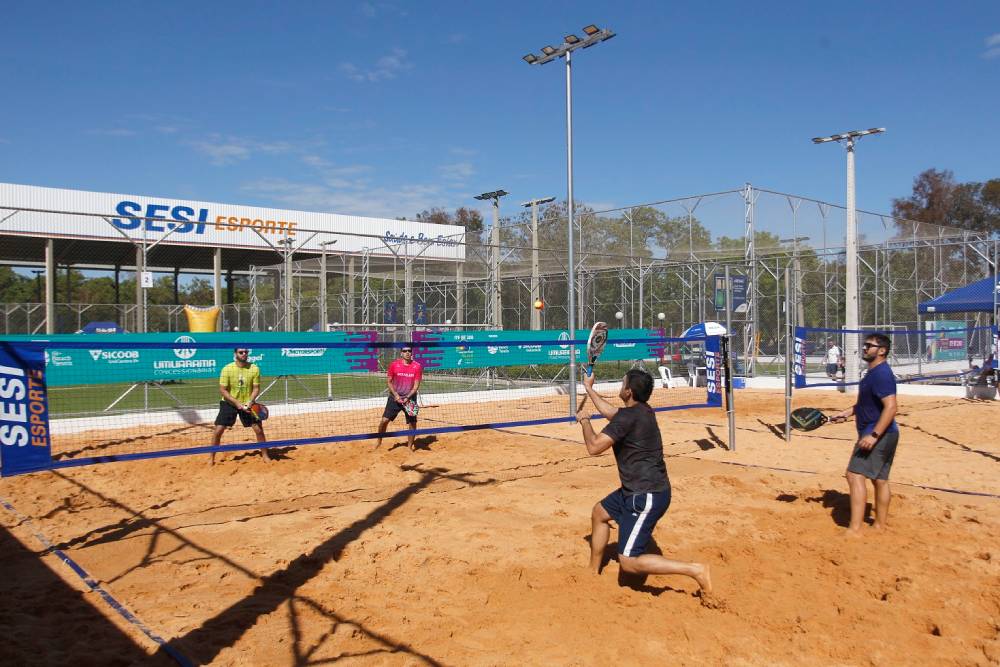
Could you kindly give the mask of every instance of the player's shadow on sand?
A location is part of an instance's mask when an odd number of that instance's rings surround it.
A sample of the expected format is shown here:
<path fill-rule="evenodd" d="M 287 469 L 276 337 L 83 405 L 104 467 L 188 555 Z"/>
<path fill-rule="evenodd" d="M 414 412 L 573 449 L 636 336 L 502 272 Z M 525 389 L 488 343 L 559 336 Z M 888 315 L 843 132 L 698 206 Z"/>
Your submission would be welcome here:
<path fill-rule="evenodd" d="M 805 502 L 820 503 L 823 507 L 831 510 L 831 517 L 837 525 L 845 528 L 850 525 L 850 498 L 849 494 L 838 491 L 828 489 L 823 491 L 822 495 L 805 498 Z M 865 511 L 866 519 L 872 508 L 871 503 L 867 503 Z M 777 500 L 785 500 L 780 495 Z"/>
<path fill-rule="evenodd" d="M 688 596 L 689 592 L 682 589 L 677 589 L 667 585 L 655 586 L 647 584 L 647 578 L 651 575 L 627 573 L 619 567 L 617 583 L 621 588 L 629 588 L 638 592 L 648 593 L 656 597 L 669 592 Z M 600 570 L 603 575 L 611 561 L 618 561 L 618 547 L 617 542 L 612 541 L 605 547 Z M 646 549 L 643 554 L 665 555 L 652 537 Z M 583 539 L 589 547 L 591 535 L 587 534 Z"/>
<path fill-rule="evenodd" d="M 294 446 L 289 446 L 285 447 L 271 447 L 267 448 L 272 461 L 291 460 L 290 454 L 298 449 Z M 231 459 L 233 461 L 238 461 L 250 458 L 258 458 L 263 456 L 263 448 L 247 451 L 239 454 Z"/>
<path fill-rule="evenodd" d="M 436 435 L 425 435 L 414 439 L 414 444 L 415 450 L 431 451 L 430 445 L 438 441 Z M 395 443 L 389 447 L 389 451 L 402 447 L 407 447 L 406 439 Z"/>

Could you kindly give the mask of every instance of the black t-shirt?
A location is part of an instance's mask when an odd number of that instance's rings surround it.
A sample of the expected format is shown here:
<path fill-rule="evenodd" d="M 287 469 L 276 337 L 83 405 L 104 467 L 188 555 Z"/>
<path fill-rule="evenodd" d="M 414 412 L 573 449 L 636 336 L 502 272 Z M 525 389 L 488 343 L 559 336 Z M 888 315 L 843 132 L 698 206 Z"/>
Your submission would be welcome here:
<path fill-rule="evenodd" d="M 653 410 L 646 403 L 639 403 L 633 406 L 619 409 L 602 432 L 613 440 L 613 449 L 623 490 L 628 494 L 633 494 L 665 491 L 670 488 L 663 452 L 661 436 Z"/>

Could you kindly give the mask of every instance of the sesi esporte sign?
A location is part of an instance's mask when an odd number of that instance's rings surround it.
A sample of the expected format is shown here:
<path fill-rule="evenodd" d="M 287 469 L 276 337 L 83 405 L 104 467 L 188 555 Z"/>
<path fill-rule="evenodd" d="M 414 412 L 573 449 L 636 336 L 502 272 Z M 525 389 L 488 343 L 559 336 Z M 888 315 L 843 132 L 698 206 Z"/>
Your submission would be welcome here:
<path fill-rule="evenodd" d="M 403 242 L 419 244 L 421 258 L 459 260 L 464 259 L 464 227 L 402 220 L 276 209 L 155 197 L 79 191 L 0 183 L 0 206 L 21 211 L 5 222 L 0 232 L 44 238 L 57 237 L 123 241 L 123 235 L 135 241 L 155 242 L 162 239 L 164 244 L 263 249 L 270 249 L 277 239 L 291 239 L 300 252 L 322 252 L 321 243 L 336 238 L 334 250 L 339 253 L 360 253 L 367 248 L 377 254 L 392 255 L 391 245 Z M 70 215 L 61 212 L 87 214 Z"/>

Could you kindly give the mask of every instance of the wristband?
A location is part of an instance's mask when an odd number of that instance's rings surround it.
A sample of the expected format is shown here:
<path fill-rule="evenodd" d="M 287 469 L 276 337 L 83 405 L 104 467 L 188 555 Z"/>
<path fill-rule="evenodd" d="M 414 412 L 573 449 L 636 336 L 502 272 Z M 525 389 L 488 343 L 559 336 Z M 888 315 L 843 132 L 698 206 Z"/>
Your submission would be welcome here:
<path fill-rule="evenodd" d="M 873 430 L 870 434 L 871 435 L 877 440 L 878 439 L 881 437 L 881 434 L 876 431 Z"/>

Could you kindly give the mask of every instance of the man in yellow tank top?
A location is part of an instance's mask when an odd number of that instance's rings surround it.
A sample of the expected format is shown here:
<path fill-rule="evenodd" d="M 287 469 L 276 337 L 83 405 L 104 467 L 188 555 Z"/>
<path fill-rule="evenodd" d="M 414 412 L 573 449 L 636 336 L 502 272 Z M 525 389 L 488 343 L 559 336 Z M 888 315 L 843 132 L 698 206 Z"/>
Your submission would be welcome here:
<path fill-rule="evenodd" d="M 242 425 L 252 429 L 259 444 L 267 441 L 260 421 L 250 409 L 260 391 L 260 383 L 261 373 L 259 367 L 248 360 L 249 348 L 234 348 L 234 361 L 223 368 L 220 375 L 219 387 L 222 398 L 218 415 L 215 420 L 215 429 L 213 435 L 213 446 L 218 446 L 226 429 L 233 427 L 238 416 Z M 263 449 L 262 456 L 267 460 L 274 460 L 268 449 Z M 215 462 L 214 452 L 211 461 Z"/>

